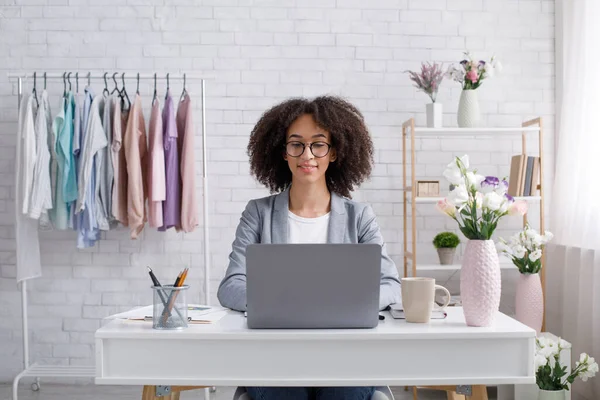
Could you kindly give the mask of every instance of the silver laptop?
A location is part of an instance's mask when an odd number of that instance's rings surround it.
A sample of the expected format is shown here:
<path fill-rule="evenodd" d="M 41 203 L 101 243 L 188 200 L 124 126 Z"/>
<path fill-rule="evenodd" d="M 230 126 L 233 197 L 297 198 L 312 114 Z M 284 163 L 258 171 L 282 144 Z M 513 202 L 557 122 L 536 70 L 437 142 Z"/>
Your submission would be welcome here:
<path fill-rule="evenodd" d="M 380 288 L 381 248 L 378 244 L 252 244 L 247 246 L 246 255 L 247 281 L 247 323 L 249 328 L 371 328 L 377 326 Z"/>

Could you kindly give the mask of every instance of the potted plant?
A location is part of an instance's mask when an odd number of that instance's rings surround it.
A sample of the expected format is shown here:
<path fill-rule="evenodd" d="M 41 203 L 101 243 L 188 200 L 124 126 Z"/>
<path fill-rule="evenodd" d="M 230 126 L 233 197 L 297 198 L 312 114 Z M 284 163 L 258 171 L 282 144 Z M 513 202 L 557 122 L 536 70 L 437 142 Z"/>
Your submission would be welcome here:
<path fill-rule="evenodd" d="M 442 265 L 449 265 L 453 263 L 454 258 L 457 246 L 459 245 L 460 241 L 459 237 L 453 232 L 440 232 L 435 236 L 433 240 L 433 244 L 437 251 L 441 266 Z"/>
<path fill-rule="evenodd" d="M 544 307 L 542 287 L 539 273 L 542 267 L 542 252 L 545 245 L 551 240 L 553 236 L 551 232 L 547 231 L 542 235 L 526 224 L 525 228 L 511 237 L 507 241 L 501 237 L 497 244 L 497 249 L 503 254 L 507 255 L 518 269 L 520 273 L 516 291 L 516 319 L 534 329 L 538 334 L 541 330 L 544 313 Z"/>
<path fill-rule="evenodd" d="M 442 174 L 455 187 L 447 196 L 437 203 L 437 209 L 454 219 L 458 224 L 460 230 L 468 240 L 466 245 L 461 267 L 460 286 L 461 296 L 466 323 L 470 326 L 491 326 L 499 309 L 501 290 L 501 275 L 498 256 L 492 236 L 500 219 L 507 215 L 523 215 L 527 210 L 527 202 L 517 201 L 507 194 L 508 182 L 493 176 L 483 176 L 478 174 L 476 170 L 469 170 L 469 157 L 465 155 L 450 163 Z"/>
<path fill-rule="evenodd" d="M 564 400 L 566 391 L 578 377 L 585 381 L 589 378 L 594 377 L 598 370 L 598 365 L 592 357 L 585 353 L 581 353 L 579 360 L 576 363 L 570 374 L 567 375 L 567 367 L 560 364 L 560 354 L 562 350 L 571 347 L 569 343 L 561 339 L 555 340 L 545 337 L 538 337 L 536 341 L 535 366 L 536 376 L 536 384 L 540 390 L 538 400 Z"/>
<path fill-rule="evenodd" d="M 494 77 L 498 73 L 502 72 L 502 64 L 494 57 L 488 62 L 482 60 L 474 61 L 470 53 L 465 51 L 465 58 L 460 63 L 460 67 L 451 66 L 447 73 L 448 77 L 460 83 L 462 88 L 457 116 L 457 120 L 459 127 L 475 127 L 479 126 L 480 120 L 480 115 L 479 104 L 476 89 L 480 87 L 483 80 Z"/>
<path fill-rule="evenodd" d="M 414 82 L 414 86 L 428 95 L 432 102 L 426 105 L 426 111 L 427 127 L 442 127 L 442 104 L 436 102 L 437 93 L 440 85 L 445 75 L 442 64 L 432 63 L 434 64 L 428 63 L 421 63 L 421 72 L 406 71 L 410 74 L 410 79 Z"/>

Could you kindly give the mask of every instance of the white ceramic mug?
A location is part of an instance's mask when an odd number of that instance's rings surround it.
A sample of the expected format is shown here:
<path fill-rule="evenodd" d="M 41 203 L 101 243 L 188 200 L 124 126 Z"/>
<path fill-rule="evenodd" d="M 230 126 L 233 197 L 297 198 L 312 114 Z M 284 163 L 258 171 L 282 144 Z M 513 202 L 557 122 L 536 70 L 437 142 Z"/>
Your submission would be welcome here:
<path fill-rule="evenodd" d="M 441 290 L 445 292 L 447 296 L 446 302 L 441 306 L 435 305 L 436 310 L 444 310 L 450 302 L 451 296 L 449 291 L 445 287 L 435 284 L 435 279 L 426 277 L 408 277 L 401 280 L 401 285 L 402 303 L 405 316 L 407 322 L 420 323 L 427 323 L 430 319 L 434 306 L 435 294 L 436 290 Z"/>

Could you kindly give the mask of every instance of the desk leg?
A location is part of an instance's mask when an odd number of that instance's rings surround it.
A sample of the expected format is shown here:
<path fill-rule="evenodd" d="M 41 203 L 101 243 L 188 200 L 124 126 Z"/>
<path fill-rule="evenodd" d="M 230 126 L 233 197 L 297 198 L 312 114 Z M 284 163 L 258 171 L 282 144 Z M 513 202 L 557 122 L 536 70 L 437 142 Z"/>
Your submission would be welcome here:
<path fill-rule="evenodd" d="M 461 394 L 458 394 L 454 391 L 446 391 L 447 395 L 447 400 L 465 400 L 465 396 Z"/>
<path fill-rule="evenodd" d="M 488 388 L 484 385 L 473 385 L 472 388 L 472 394 L 469 398 L 468 396 L 467 399 L 472 400 L 488 400 L 487 389 Z"/>
<path fill-rule="evenodd" d="M 415 387 L 417 386 L 413 387 L 413 400 L 418 400 L 418 398 L 417 387 Z"/>
<path fill-rule="evenodd" d="M 201 389 L 208 388 L 204 386 L 171 386 L 171 391 L 170 395 L 157 397 L 156 394 L 156 386 L 150 386 L 148 385 L 143 387 L 142 400 L 179 400 L 181 391 Z"/>

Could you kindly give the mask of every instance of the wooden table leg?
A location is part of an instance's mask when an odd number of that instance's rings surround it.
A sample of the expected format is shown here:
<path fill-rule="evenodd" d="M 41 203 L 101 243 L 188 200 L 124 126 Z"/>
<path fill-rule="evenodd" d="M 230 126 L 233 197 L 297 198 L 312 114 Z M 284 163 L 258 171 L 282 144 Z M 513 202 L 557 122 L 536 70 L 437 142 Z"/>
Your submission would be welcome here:
<path fill-rule="evenodd" d="M 170 395 L 157 397 L 156 394 L 156 386 L 147 385 L 143 387 L 142 400 L 179 400 L 181 391 L 201 389 L 208 388 L 205 386 L 172 386 Z"/>
<path fill-rule="evenodd" d="M 472 388 L 472 394 L 469 398 L 468 396 L 467 399 L 472 400 L 488 400 L 487 389 L 488 388 L 484 385 L 473 385 Z"/>
<path fill-rule="evenodd" d="M 449 391 L 446 391 L 447 395 L 447 400 L 465 400 L 465 396 L 461 394 L 457 394 L 455 391 Z"/>

